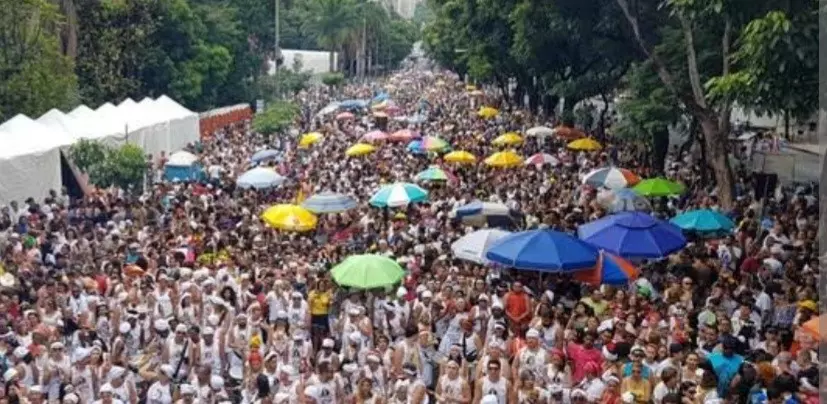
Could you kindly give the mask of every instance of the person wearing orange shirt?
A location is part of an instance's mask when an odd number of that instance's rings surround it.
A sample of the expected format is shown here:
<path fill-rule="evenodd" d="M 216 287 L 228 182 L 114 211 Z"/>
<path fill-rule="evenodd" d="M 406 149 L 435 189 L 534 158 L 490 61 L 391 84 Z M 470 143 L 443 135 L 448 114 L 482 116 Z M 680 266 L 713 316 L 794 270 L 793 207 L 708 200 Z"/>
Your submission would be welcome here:
<path fill-rule="evenodd" d="M 513 332 L 520 333 L 526 328 L 531 320 L 532 306 L 531 300 L 520 282 L 514 282 L 510 291 L 504 297 L 504 305 L 505 313 L 509 320 Z"/>

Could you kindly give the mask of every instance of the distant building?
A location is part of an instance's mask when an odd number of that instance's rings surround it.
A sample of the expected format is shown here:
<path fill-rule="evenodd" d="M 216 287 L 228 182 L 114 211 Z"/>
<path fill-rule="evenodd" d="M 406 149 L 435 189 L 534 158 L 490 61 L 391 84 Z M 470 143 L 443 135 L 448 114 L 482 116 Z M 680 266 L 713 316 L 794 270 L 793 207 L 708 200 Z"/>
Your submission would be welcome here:
<path fill-rule="evenodd" d="M 378 0 L 385 4 L 385 6 L 394 11 L 402 17 L 406 19 L 412 19 L 417 5 L 424 2 L 424 0 Z"/>
<path fill-rule="evenodd" d="M 301 60 L 302 70 L 308 70 L 315 75 L 319 75 L 330 72 L 330 65 L 329 60 L 331 52 L 322 51 L 282 49 L 283 63 L 281 66 L 282 69 L 292 69 L 296 59 Z M 269 61 L 269 74 L 275 74 L 275 66 L 272 61 Z M 338 54 L 334 54 L 334 66 L 338 65 Z"/>

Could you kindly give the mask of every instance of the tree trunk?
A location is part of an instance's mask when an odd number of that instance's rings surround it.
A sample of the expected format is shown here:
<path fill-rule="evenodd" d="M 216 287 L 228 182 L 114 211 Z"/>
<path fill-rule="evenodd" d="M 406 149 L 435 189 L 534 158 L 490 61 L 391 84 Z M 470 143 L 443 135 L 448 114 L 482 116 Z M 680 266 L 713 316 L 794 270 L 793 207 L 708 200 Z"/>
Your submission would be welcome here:
<path fill-rule="evenodd" d="M 717 185 L 718 197 L 725 206 L 729 207 L 734 199 L 734 179 L 729 162 L 728 153 L 728 133 L 721 133 L 719 125 L 717 121 L 714 117 L 708 118 L 699 118 L 699 123 L 703 132 L 707 155 L 706 161 L 712 169 Z"/>
<path fill-rule="evenodd" d="M 329 53 L 329 69 L 331 73 L 336 71 L 336 56 L 335 47 L 333 47 Z"/>
<path fill-rule="evenodd" d="M 665 161 L 669 146 L 669 130 L 666 126 L 660 128 L 654 133 L 652 133 L 652 147 L 651 160 L 652 166 L 657 175 L 662 175 L 665 170 Z"/>
<path fill-rule="evenodd" d="M 644 54 L 653 62 L 659 77 L 667 89 L 674 94 L 682 102 L 693 117 L 697 118 L 704 136 L 704 144 L 707 154 L 707 162 L 712 168 L 717 181 L 718 197 L 722 206 L 726 209 L 731 208 L 734 201 L 734 181 L 728 158 L 728 143 L 727 122 L 722 122 L 721 118 L 726 114 L 716 115 L 707 105 L 700 80 L 694 45 L 694 40 L 691 22 L 687 20 L 685 16 L 678 15 L 684 35 L 687 57 L 687 66 L 692 90 L 690 95 L 680 90 L 676 84 L 673 74 L 651 45 L 643 36 L 636 15 L 630 5 L 628 0 L 616 0 L 632 30 L 634 39 Z"/>

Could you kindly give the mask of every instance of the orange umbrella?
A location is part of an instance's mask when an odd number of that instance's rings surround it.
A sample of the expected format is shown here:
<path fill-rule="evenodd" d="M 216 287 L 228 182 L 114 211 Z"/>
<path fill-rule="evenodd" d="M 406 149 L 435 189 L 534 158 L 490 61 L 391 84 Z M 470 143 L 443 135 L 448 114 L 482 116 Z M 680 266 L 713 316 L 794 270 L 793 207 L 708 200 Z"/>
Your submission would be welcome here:
<path fill-rule="evenodd" d="M 568 140 L 573 140 L 585 137 L 585 133 L 575 128 L 563 126 L 559 126 L 554 129 L 554 133 L 559 137 Z"/>
<path fill-rule="evenodd" d="M 822 338 L 821 337 L 820 324 L 820 320 L 827 315 L 826 313 L 818 317 L 815 317 L 802 324 L 802 329 L 807 333 L 817 340 Z"/>

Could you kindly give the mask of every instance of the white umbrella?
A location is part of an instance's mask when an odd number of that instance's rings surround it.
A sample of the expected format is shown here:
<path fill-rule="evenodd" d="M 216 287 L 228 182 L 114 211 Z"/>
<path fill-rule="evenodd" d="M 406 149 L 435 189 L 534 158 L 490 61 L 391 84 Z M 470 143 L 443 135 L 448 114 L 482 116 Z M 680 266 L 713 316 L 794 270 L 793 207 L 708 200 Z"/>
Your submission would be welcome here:
<path fill-rule="evenodd" d="M 452 253 L 456 258 L 473 262 L 480 264 L 486 264 L 489 262 L 485 257 L 486 252 L 489 247 L 504 237 L 512 234 L 507 231 L 496 229 L 483 229 L 468 234 L 455 241 L 451 246 Z"/>
<path fill-rule="evenodd" d="M 244 188 L 266 189 L 280 186 L 284 183 L 286 179 L 271 168 L 263 167 L 256 167 L 246 172 L 239 176 L 236 182 L 239 187 Z"/>
<path fill-rule="evenodd" d="M 541 137 L 546 136 L 550 136 L 554 134 L 554 129 L 543 126 L 539 126 L 531 128 L 525 132 L 529 136 L 536 136 Z"/>

